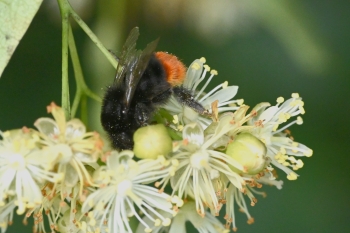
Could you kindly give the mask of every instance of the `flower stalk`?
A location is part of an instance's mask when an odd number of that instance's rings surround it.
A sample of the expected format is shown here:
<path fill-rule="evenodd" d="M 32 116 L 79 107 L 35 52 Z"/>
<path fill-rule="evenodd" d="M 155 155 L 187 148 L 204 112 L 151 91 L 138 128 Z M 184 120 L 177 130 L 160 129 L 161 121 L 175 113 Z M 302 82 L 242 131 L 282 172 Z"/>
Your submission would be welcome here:
<path fill-rule="evenodd" d="M 68 48 L 69 26 L 69 20 L 70 10 L 68 1 L 64 0 L 58 0 L 62 23 L 62 86 L 61 101 L 62 107 L 64 110 L 66 118 L 68 119 L 71 117 L 70 110 L 70 100 L 69 89 L 68 68 Z"/>
<path fill-rule="evenodd" d="M 72 17 L 101 51 L 114 68 L 117 68 L 118 62 L 113 55 L 109 52 L 98 38 L 78 15 L 71 6 L 67 0 L 57 0 L 59 5 L 62 22 L 62 90 L 61 99 L 62 107 L 64 110 L 66 118 L 69 119 L 75 116 L 82 95 L 85 95 L 101 103 L 101 98 L 91 91 L 87 86 L 84 80 L 74 40 L 73 34 L 69 20 L 70 17 Z M 68 49 L 69 49 L 73 65 L 74 72 L 77 85 L 77 90 L 74 99 L 73 104 L 71 109 L 70 100 L 69 84 L 68 71 Z M 82 114 L 88 114 L 83 112 Z"/>
<path fill-rule="evenodd" d="M 75 79 L 77 84 L 77 88 L 74 99 L 71 112 L 71 116 L 73 119 L 75 115 L 78 107 L 79 103 L 81 103 L 81 99 L 83 96 L 87 96 L 99 102 L 102 102 L 101 98 L 90 90 L 88 86 L 86 84 L 84 78 L 82 69 L 80 63 L 79 58 L 76 47 L 74 37 L 71 26 L 69 24 L 69 49 L 74 71 Z M 83 111 L 81 115 L 87 115 L 87 112 Z"/>

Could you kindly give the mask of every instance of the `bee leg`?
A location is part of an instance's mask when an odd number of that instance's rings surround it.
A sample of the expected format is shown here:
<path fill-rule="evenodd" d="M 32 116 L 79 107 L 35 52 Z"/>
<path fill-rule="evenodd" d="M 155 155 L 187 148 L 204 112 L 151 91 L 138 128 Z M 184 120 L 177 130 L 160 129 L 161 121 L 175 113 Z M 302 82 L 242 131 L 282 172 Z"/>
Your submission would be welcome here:
<path fill-rule="evenodd" d="M 167 99 L 168 100 L 172 93 L 171 89 L 170 88 L 165 91 L 159 94 L 158 94 L 151 99 L 152 103 L 157 104 L 161 104 L 166 103 Z"/>
<path fill-rule="evenodd" d="M 202 115 L 211 116 L 211 113 L 206 109 L 199 103 L 195 100 L 190 90 L 187 89 L 181 86 L 177 86 L 173 88 L 174 95 L 176 98 L 178 102 L 191 108 L 195 111 Z"/>
<path fill-rule="evenodd" d="M 148 123 L 150 119 L 151 114 L 153 111 L 153 110 L 152 106 L 148 105 L 147 105 L 144 103 L 140 102 L 136 104 L 135 109 L 134 118 L 137 123 L 141 126 L 145 126 L 149 124 Z"/>

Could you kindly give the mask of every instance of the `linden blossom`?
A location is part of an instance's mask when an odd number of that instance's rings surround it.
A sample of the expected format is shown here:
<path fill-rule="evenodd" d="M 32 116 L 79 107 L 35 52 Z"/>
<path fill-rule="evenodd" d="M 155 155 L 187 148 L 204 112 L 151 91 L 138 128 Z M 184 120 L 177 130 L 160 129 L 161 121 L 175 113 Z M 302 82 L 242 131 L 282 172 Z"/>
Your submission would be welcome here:
<path fill-rule="evenodd" d="M 302 118 L 298 114 L 305 114 L 304 103 L 297 93 L 293 93 L 291 98 L 286 101 L 281 97 L 278 98 L 276 106 L 269 107 L 269 103 L 263 103 L 256 106 L 253 110 L 258 113 L 255 117 L 248 121 L 248 125 L 257 125 L 251 132 L 251 133 L 265 143 L 267 150 L 267 155 L 271 160 L 272 164 L 285 172 L 289 180 L 296 180 L 298 175 L 295 172 L 288 168 L 289 167 L 293 168 L 293 170 L 297 170 L 303 166 L 303 162 L 299 159 L 297 160 L 294 156 L 301 157 L 305 156 L 308 157 L 312 156 L 312 150 L 306 146 L 300 143 L 294 142 L 293 138 L 288 137 L 288 133 L 284 133 L 282 132 L 294 124 L 300 125 L 303 123 Z M 297 119 L 291 122 L 279 129 L 278 128 L 281 124 L 285 123 L 293 116 L 298 116 Z"/>
<path fill-rule="evenodd" d="M 217 123 L 214 123 L 215 126 L 209 126 L 209 132 L 204 132 L 200 124 L 196 123 L 192 123 L 185 126 L 183 130 L 183 141 L 174 149 L 176 150 L 171 156 L 170 161 L 175 165 L 171 173 L 157 184 L 158 186 L 162 184 L 162 189 L 169 181 L 173 190 L 173 196 L 176 192 L 180 199 L 190 196 L 194 199 L 197 211 L 200 215 L 204 216 L 205 212 L 205 206 L 210 207 L 212 214 L 217 214 L 221 207 L 221 204 L 217 196 L 217 190 L 214 184 L 218 178 L 220 181 L 223 177 L 236 187 L 241 190 L 245 182 L 241 176 L 230 168 L 230 166 L 234 167 L 239 170 L 244 170 L 243 166 L 229 156 L 224 153 L 220 152 L 215 149 L 229 142 L 230 138 L 224 135 L 230 132 L 239 132 L 247 127 L 241 125 L 251 117 L 250 113 L 246 116 L 239 113 L 245 112 L 247 108 L 244 107 L 236 114 L 229 113 L 222 115 Z M 237 120 L 234 123 L 233 119 Z"/>
<path fill-rule="evenodd" d="M 18 207 L 17 214 L 23 214 L 28 209 L 32 209 L 41 203 L 43 198 L 41 188 L 47 181 L 55 183 L 62 179 L 62 175 L 49 171 L 52 167 L 53 163 L 53 159 L 45 157 L 41 150 L 37 147 L 36 140 L 32 138 L 34 131 L 26 128 L 8 131 L 3 133 L 0 131 L 2 138 L 0 141 L 0 206 L 10 203 L 14 200 L 14 204 Z"/>
<path fill-rule="evenodd" d="M 58 172 L 64 174 L 64 178 L 60 187 L 63 195 L 63 190 L 66 186 L 72 188 L 79 182 L 80 186 L 80 195 L 82 195 L 84 183 L 92 184 L 91 177 L 84 165 L 89 164 L 93 165 L 102 154 L 102 149 L 103 143 L 99 136 L 99 134 L 94 132 L 86 132 L 86 128 L 80 120 L 74 119 L 67 121 L 66 120 L 63 109 L 52 103 L 48 108 L 48 112 L 52 113 L 54 120 L 50 118 L 39 118 L 34 124 L 38 129 L 40 131 L 34 134 L 43 149 L 43 153 L 48 157 L 55 158 L 58 165 Z"/>
<path fill-rule="evenodd" d="M 133 152 L 129 151 L 117 152 L 113 151 L 107 157 L 106 166 L 95 166 L 94 179 L 89 181 L 97 187 L 83 187 L 90 176 L 87 170 L 76 170 L 66 169 L 66 173 L 82 175 L 78 180 L 68 180 L 71 184 L 58 180 L 63 176 L 46 170 L 42 171 L 42 167 L 49 169 L 56 165 L 67 164 L 83 155 L 88 157 L 80 161 L 83 165 L 88 164 L 102 154 L 101 149 L 101 142 L 95 133 L 86 133 L 85 128 L 79 120 L 73 120 L 66 122 L 60 108 L 53 104 L 49 108 L 53 113 L 55 120 L 41 117 L 36 123 L 40 131 L 26 129 L 2 133 L 3 140 L 0 141 L 0 158 L 11 157 L 0 165 L 10 169 L 35 169 L 30 171 L 31 177 L 25 177 L 28 183 L 38 182 L 39 190 L 32 185 L 25 187 L 23 194 L 18 192 L 10 185 L 8 191 L 4 191 L 9 183 L 4 173 L 0 174 L 0 189 L 4 193 L 0 209 L 0 226 L 2 231 L 6 231 L 8 222 L 12 221 L 13 211 L 17 205 L 19 214 L 29 208 L 25 220 L 32 214 L 35 220 L 34 230 L 44 231 L 43 213 L 49 212 L 50 227 L 56 231 L 78 233 L 99 232 L 103 233 L 114 232 L 132 232 L 127 217 L 134 216 L 140 221 L 139 228 L 146 232 L 184 229 L 184 220 L 190 220 L 200 232 L 228 232 L 228 227 L 237 230 L 235 219 L 235 202 L 247 216 L 249 225 L 255 221 L 249 213 L 245 197 L 249 198 L 251 206 L 258 202 L 253 194 L 264 195 L 266 193 L 255 191 L 254 186 L 259 188 L 264 184 L 274 185 L 280 190 L 283 182 L 274 180 L 271 164 L 288 171 L 287 165 L 295 170 L 303 166 L 302 161 L 286 155 L 303 156 L 311 156 L 312 150 L 301 144 L 296 143 L 283 131 L 291 125 L 303 123 L 300 117 L 278 130 L 278 125 L 285 123 L 291 117 L 304 113 L 303 103 L 298 95 L 294 94 L 292 98 L 284 102 L 283 98 L 278 98 L 278 105 L 268 108 L 270 104 L 264 103 L 259 104 L 247 115 L 248 106 L 243 105 L 236 111 L 223 113 L 204 130 L 199 122 L 185 125 L 182 132 L 183 141 L 173 142 L 174 147 L 167 160 L 160 155 L 156 159 L 142 159 L 137 162 L 133 160 Z M 226 214 L 226 230 L 215 217 L 225 204 Z M 163 193 L 163 189 L 169 182 L 172 188 L 173 196 Z M 141 132 L 141 138 L 137 139 L 141 146 L 140 151 L 143 147 L 143 140 L 149 138 Z M 162 186 L 160 190 L 146 185 L 156 182 L 156 187 Z M 142 219 L 135 206 L 146 216 Z M 42 156 L 49 148 L 52 154 Z M 154 152 L 153 158 L 159 153 L 167 153 L 168 149 L 163 152 Z M 32 171 L 40 172 L 33 179 Z M 161 130 L 160 136 L 166 134 L 167 130 Z M 38 195 L 41 201 L 31 200 Z M 213 113 L 218 110 L 213 103 Z M 18 200 L 10 196 L 14 194 L 18 196 Z M 296 177 L 291 172 L 289 179 Z M 49 181 L 54 187 L 45 185 Z M 74 159 L 74 153 L 78 153 L 78 157 Z M 82 207 L 78 203 L 85 200 Z M 152 133 L 160 134 L 157 130 Z"/>
<path fill-rule="evenodd" d="M 113 150 L 107 158 L 106 166 L 102 166 L 97 172 L 95 176 L 97 183 L 102 182 L 101 187 L 90 194 L 84 203 L 82 209 L 83 214 L 88 212 L 89 224 L 96 231 L 100 231 L 108 227 L 108 232 L 132 232 L 129 223 L 128 218 L 132 216 L 136 217 L 144 228 L 146 232 L 150 232 L 153 224 L 157 225 L 162 224 L 167 227 L 171 222 L 170 218 L 160 214 L 159 209 L 173 215 L 172 205 L 170 196 L 162 192 L 157 189 L 146 185 L 155 181 L 165 176 L 170 170 L 165 167 L 169 164 L 162 156 L 155 160 L 145 159 L 136 162 L 132 159 L 133 155 L 132 151 L 125 150 L 119 153 Z M 151 226 L 141 219 L 134 205 L 136 205 L 139 209 L 152 222 Z M 152 217 L 149 212 L 153 213 L 156 217 Z M 109 177 L 106 182 L 105 176 Z"/>

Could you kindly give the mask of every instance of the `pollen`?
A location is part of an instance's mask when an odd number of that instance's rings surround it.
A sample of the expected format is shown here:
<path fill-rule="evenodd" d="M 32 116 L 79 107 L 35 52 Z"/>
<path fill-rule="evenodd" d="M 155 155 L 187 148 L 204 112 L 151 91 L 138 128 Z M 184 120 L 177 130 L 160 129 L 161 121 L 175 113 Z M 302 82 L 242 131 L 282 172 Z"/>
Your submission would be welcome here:
<path fill-rule="evenodd" d="M 202 63 L 206 63 L 206 59 L 207 58 L 203 57 L 201 58 L 200 59 L 200 60 Z"/>
<path fill-rule="evenodd" d="M 184 201 L 182 199 L 175 195 L 175 196 L 172 197 L 171 202 L 175 204 L 176 204 L 177 207 L 182 207 L 184 205 Z"/>
<path fill-rule="evenodd" d="M 162 225 L 165 226 L 169 226 L 171 223 L 171 219 L 170 218 L 166 218 L 163 222 Z"/>
<path fill-rule="evenodd" d="M 287 176 L 288 181 L 289 180 L 296 180 L 297 179 L 297 175 L 293 172 L 291 173 Z"/>
<path fill-rule="evenodd" d="M 284 102 L 284 98 L 282 97 L 278 97 L 276 101 L 278 101 L 276 102 L 280 104 Z"/>
<path fill-rule="evenodd" d="M 299 125 L 303 124 L 303 120 L 299 115 L 297 118 L 297 122 L 295 122 Z"/>
<path fill-rule="evenodd" d="M 305 151 L 304 154 L 305 156 L 310 157 L 313 155 L 313 150 L 310 149 L 310 150 Z"/>
<path fill-rule="evenodd" d="M 177 115 L 173 115 L 173 123 L 176 124 L 179 122 L 178 116 Z"/>
<path fill-rule="evenodd" d="M 247 222 L 249 225 L 254 223 L 254 218 L 250 217 Z"/>
<path fill-rule="evenodd" d="M 238 99 L 237 102 L 237 103 L 240 107 L 244 102 L 244 99 Z"/>
<path fill-rule="evenodd" d="M 292 93 L 292 98 L 299 98 L 299 96 L 300 98 L 299 93 Z"/>
<path fill-rule="evenodd" d="M 161 224 L 161 220 L 160 219 L 156 219 L 155 223 L 153 224 L 156 226 L 160 226 Z"/>
<path fill-rule="evenodd" d="M 201 66 L 199 66 L 201 65 L 197 63 L 193 63 L 191 67 L 191 68 L 195 70 L 199 70 Z"/>
<path fill-rule="evenodd" d="M 185 78 L 187 69 L 186 68 L 184 64 L 175 56 L 164 52 L 159 52 L 155 53 L 155 55 L 159 60 L 162 64 L 164 68 L 166 73 L 167 81 L 169 83 L 173 86 L 177 86 L 182 84 Z"/>
<path fill-rule="evenodd" d="M 216 70 L 211 70 L 210 74 L 211 73 L 213 75 L 218 75 L 218 71 Z"/>
<path fill-rule="evenodd" d="M 183 145 L 187 145 L 189 142 L 189 140 L 187 138 L 183 140 Z"/>
<path fill-rule="evenodd" d="M 53 109 L 57 107 L 57 106 L 54 102 L 50 102 L 52 103 L 48 106 L 47 107 L 47 113 L 51 113 Z"/>

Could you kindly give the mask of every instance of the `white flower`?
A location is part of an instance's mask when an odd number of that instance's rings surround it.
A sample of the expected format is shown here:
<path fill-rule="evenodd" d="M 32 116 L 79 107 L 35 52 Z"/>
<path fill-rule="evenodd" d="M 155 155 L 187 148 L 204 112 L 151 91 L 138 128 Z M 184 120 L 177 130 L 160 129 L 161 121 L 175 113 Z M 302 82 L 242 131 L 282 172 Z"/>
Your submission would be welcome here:
<path fill-rule="evenodd" d="M 170 226 L 154 226 L 152 229 L 152 233 L 159 233 L 163 232 L 172 233 L 186 233 L 186 222 L 189 221 L 199 233 L 227 233 L 230 231 L 225 228 L 221 222 L 210 213 L 206 211 L 205 215 L 203 217 L 198 214 L 195 208 L 195 204 L 192 200 L 183 205 L 175 217 L 172 218 L 172 222 Z M 136 233 L 144 233 L 142 227 L 138 227 Z M 143 219 L 146 221 L 148 219 Z"/>
<path fill-rule="evenodd" d="M 16 213 L 23 214 L 27 208 L 29 209 L 33 208 L 41 203 L 43 198 L 41 190 L 44 182 L 48 181 L 54 183 L 58 182 L 62 177 L 58 174 L 49 171 L 52 167 L 52 159 L 46 156 L 37 148 L 36 143 L 32 136 L 34 131 L 24 128 L 20 130 L 7 131 L 3 133 L 0 132 L 2 139 L 0 142 L 0 206 L 5 205 L 6 198 L 12 195 L 18 208 Z"/>
<path fill-rule="evenodd" d="M 300 159 L 296 159 L 294 156 L 300 157 L 305 156 L 309 157 L 312 156 L 312 150 L 302 144 L 293 141 L 293 138 L 287 137 L 289 133 L 283 133 L 286 129 L 295 123 L 299 125 L 303 123 L 302 118 L 298 114 L 305 114 L 304 103 L 297 93 L 293 93 L 291 98 L 286 101 L 281 97 L 278 98 L 276 106 L 269 107 L 269 103 L 262 103 L 258 105 L 253 109 L 257 114 L 247 123 L 250 125 L 255 126 L 251 133 L 257 137 L 263 142 L 264 142 L 267 148 L 267 156 L 269 156 L 272 164 L 285 172 L 289 180 L 296 180 L 298 175 L 289 168 L 290 167 L 296 170 L 303 167 L 303 163 Z M 290 118 L 295 116 L 298 116 L 297 119 L 287 124 L 282 126 L 282 128 L 278 129 L 279 125 L 286 123 Z"/>
<path fill-rule="evenodd" d="M 178 146 L 178 150 L 171 156 L 171 162 L 175 165 L 172 174 L 161 181 L 160 184 L 163 183 L 163 189 L 169 180 L 173 189 L 173 195 L 176 194 L 181 199 L 188 195 L 194 198 L 197 211 L 200 215 L 204 215 L 206 206 L 210 208 L 213 214 L 217 214 L 222 205 L 219 201 L 217 190 L 215 187 L 216 180 L 223 176 L 237 188 L 241 190 L 245 182 L 243 178 L 237 173 L 230 168 L 234 167 L 239 170 L 244 170 L 243 166 L 226 154 L 215 150 L 220 147 L 226 146 L 230 138 L 226 135 L 228 132 L 233 133 L 246 128 L 242 124 L 251 116 L 245 116 L 246 107 L 241 107 L 241 110 L 236 112 L 238 114 L 227 113 L 221 116 L 219 122 L 213 124 L 216 126 L 209 126 L 205 134 L 200 124 L 196 123 L 192 123 L 185 126 L 183 130 L 183 140 Z"/>
<path fill-rule="evenodd" d="M 39 118 L 34 124 L 39 130 L 38 138 L 47 156 L 57 158 L 58 168 L 58 172 L 64 174 L 64 179 L 62 182 L 61 189 L 65 189 L 65 186 L 74 187 L 80 180 L 80 194 L 81 196 L 84 183 L 92 184 L 90 175 L 86 169 L 85 165 L 90 164 L 94 164 L 100 155 L 103 144 L 97 133 L 93 132 L 86 132 L 86 128 L 82 122 L 77 119 L 73 119 L 67 122 L 64 113 L 63 109 L 52 103 L 48 108 L 48 112 L 52 113 L 54 120 L 50 118 Z"/>
<path fill-rule="evenodd" d="M 202 58 L 201 59 L 197 59 L 189 66 L 183 86 L 189 90 L 194 94 L 194 100 L 198 101 L 205 108 L 212 112 L 211 105 L 214 101 L 218 101 L 218 112 L 231 111 L 239 108 L 234 104 L 242 105 L 243 100 L 230 100 L 237 94 L 238 86 L 229 86 L 227 81 L 217 86 L 206 94 L 205 91 L 206 88 L 214 76 L 218 74 L 216 70 L 210 70 L 210 67 L 208 65 L 204 65 L 206 59 Z M 193 122 L 199 122 L 204 130 L 212 121 L 211 120 L 199 114 L 189 107 L 182 105 L 172 96 L 169 102 L 163 107 L 167 110 L 173 115 L 177 115 L 180 124 L 183 125 Z M 210 71 L 210 76 L 206 81 L 204 85 L 199 90 L 199 84 L 206 79 L 206 74 Z"/>
<path fill-rule="evenodd" d="M 128 217 L 134 216 L 138 219 L 145 229 L 146 232 L 150 232 L 152 225 L 148 225 L 139 215 L 134 205 L 153 222 L 153 225 L 157 225 L 162 224 L 166 226 L 170 224 L 171 220 L 167 217 L 163 217 L 157 210 L 162 210 L 171 214 L 173 213 L 170 195 L 161 192 L 157 189 L 146 185 L 164 177 L 170 171 L 164 166 L 169 164 L 162 156 L 155 160 L 144 159 L 137 162 L 132 160 L 133 152 L 125 150 L 120 153 L 114 151 L 108 156 L 106 166 L 100 168 L 94 176 L 95 182 L 100 184 L 100 188 L 89 195 L 83 205 L 82 211 L 84 213 L 92 209 L 88 214 L 89 220 L 88 224 L 95 227 L 96 231 L 118 232 L 122 233 L 126 232 L 131 233 L 132 231 L 129 225 Z M 156 217 L 152 217 L 149 213 L 153 213 Z"/>

